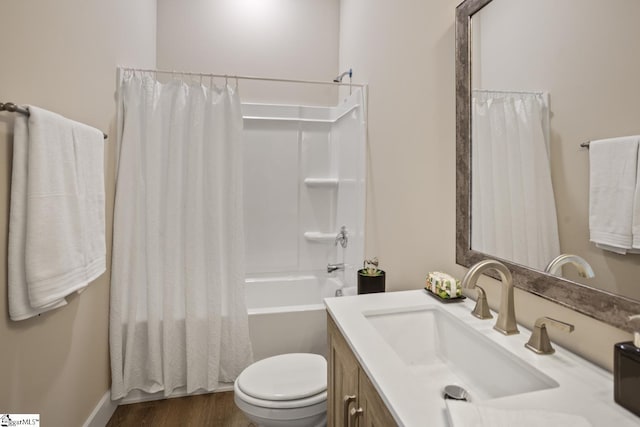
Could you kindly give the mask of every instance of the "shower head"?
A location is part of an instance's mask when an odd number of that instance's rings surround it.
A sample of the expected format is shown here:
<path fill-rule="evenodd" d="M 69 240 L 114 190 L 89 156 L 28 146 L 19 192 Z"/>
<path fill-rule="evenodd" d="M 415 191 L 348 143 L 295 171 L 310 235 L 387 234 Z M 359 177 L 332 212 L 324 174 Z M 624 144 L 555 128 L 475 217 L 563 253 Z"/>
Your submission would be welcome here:
<path fill-rule="evenodd" d="M 351 80 L 352 76 L 352 69 L 348 69 L 350 70 L 344 72 L 335 78 L 334 78 L 333 82 L 340 83 L 344 77 L 348 75 Z"/>

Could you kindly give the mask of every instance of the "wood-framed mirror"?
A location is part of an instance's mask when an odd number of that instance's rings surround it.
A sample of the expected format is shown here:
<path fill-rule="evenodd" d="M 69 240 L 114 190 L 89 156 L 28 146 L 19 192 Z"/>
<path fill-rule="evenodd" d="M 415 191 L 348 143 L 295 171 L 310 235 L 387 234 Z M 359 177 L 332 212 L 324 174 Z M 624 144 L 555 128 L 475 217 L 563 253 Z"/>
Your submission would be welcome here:
<path fill-rule="evenodd" d="M 500 19 L 512 30 L 527 27 L 550 34 L 549 39 L 564 43 L 563 48 L 568 49 L 578 67 L 584 70 L 585 61 L 593 63 L 599 60 L 592 57 L 593 42 L 580 53 L 580 29 L 571 28 L 575 21 L 586 32 L 597 28 L 586 18 L 580 18 L 579 13 L 587 14 L 602 25 L 604 12 L 613 11 L 626 17 L 634 14 L 620 11 L 621 7 L 597 0 L 591 6 L 576 0 L 572 7 L 564 4 L 560 9 L 554 0 L 549 8 L 556 14 L 554 18 L 535 16 L 523 6 L 526 2 L 536 3 L 535 8 L 545 8 L 541 1 L 523 0 L 466 0 L 456 8 L 456 202 L 457 208 L 456 263 L 468 267 L 486 258 L 499 259 L 512 271 L 516 287 L 554 302 L 621 329 L 631 331 L 626 317 L 640 312 L 640 255 L 620 255 L 607 253 L 595 248 L 589 250 L 589 260 L 595 265 L 602 264 L 611 269 L 625 269 L 624 273 L 608 272 L 594 268 L 596 275 L 593 280 L 580 281 L 572 271 L 564 277 L 548 274 L 542 265 L 518 261 L 511 257 L 497 255 L 491 251 L 478 250 L 472 235 L 473 174 L 472 167 L 474 163 L 472 135 L 473 117 L 472 101 L 476 91 L 491 90 L 498 92 L 511 91 L 515 93 L 546 94 L 548 114 L 547 153 L 551 160 L 558 159 L 580 165 L 574 176 L 574 186 L 580 185 L 578 200 L 588 199 L 588 151 L 579 145 L 586 140 L 640 133 L 640 115 L 626 108 L 612 118 L 599 116 L 599 126 L 591 128 L 585 124 L 596 121 L 585 112 L 583 125 L 577 130 L 564 131 L 554 126 L 563 121 L 570 122 L 561 108 L 569 96 L 554 82 L 540 78 L 538 73 L 527 84 L 519 80 L 524 73 L 515 66 L 524 63 L 514 54 L 527 51 L 519 46 L 500 45 L 494 51 L 506 53 L 502 57 L 513 60 L 512 76 L 501 75 L 492 80 L 490 75 L 492 67 L 503 66 L 507 62 L 498 60 L 488 64 L 486 57 L 479 58 L 480 45 L 484 49 L 491 40 L 506 40 L 517 44 L 522 37 L 500 35 L 490 39 L 479 40 L 481 22 L 487 28 L 498 29 L 497 18 L 480 15 L 494 9 L 501 12 Z M 582 247 L 588 246 L 588 204 L 577 202 L 556 186 L 557 176 L 553 184 L 556 201 L 570 198 L 576 213 L 565 213 L 558 204 L 558 229 L 561 253 L 573 253 L 573 243 L 569 243 L 566 236 L 580 236 Z M 585 72 L 576 73 L 561 64 L 562 51 L 542 45 L 530 47 L 529 55 L 535 55 L 534 64 L 542 64 L 537 70 L 548 70 L 551 63 L 563 69 L 549 71 L 555 76 L 566 72 L 574 89 L 590 84 L 588 79 L 603 81 L 602 70 L 586 75 L 583 83 L 577 78 Z M 620 82 L 620 75 L 607 77 L 617 86 L 601 88 L 602 93 L 608 94 L 612 103 L 624 104 L 622 98 L 628 92 L 631 100 L 637 100 L 640 95 L 640 83 L 633 87 Z M 636 51 L 623 45 L 628 42 L 638 44 L 639 36 L 622 32 L 619 36 L 621 57 L 626 61 Z M 629 279 L 631 292 L 619 291 L 614 282 L 622 276 Z M 610 47 L 613 40 L 600 42 L 607 61 L 613 61 Z M 634 9 L 640 17 L 640 4 L 635 0 L 616 0 Z M 617 27 L 640 27 L 636 25 L 624 25 L 619 18 L 610 17 Z M 625 122 L 619 117 L 628 113 L 636 120 Z M 600 99 L 598 106 L 608 111 L 606 100 Z M 544 20 L 546 26 L 536 25 L 535 19 Z M 473 86 L 482 78 L 486 86 Z M 576 36 L 563 37 L 561 30 Z M 498 164 L 494 169 L 504 169 L 505 164 Z M 625 63 L 622 68 L 638 69 Z M 557 21 L 557 30 L 552 27 L 551 21 Z M 553 57 L 539 56 L 547 51 Z M 572 180 L 564 176 L 564 185 Z M 607 128 L 601 125 L 605 122 L 613 127 Z"/>

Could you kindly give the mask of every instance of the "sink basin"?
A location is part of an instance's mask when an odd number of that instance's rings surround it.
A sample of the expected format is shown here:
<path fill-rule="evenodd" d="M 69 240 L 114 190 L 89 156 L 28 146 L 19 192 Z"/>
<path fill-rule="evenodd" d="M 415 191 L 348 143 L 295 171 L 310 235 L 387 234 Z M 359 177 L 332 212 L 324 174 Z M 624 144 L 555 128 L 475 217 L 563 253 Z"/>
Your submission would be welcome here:
<path fill-rule="evenodd" d="M 442 395 L 443 386 L 454 384 L 464 387 L 469 393 L 471 400 L 478 401 L 509 396 L 557 387 L 558 383 L 529 364 L 495 343 L 483 334 L 456 317 L 436 307 L 380 313 L 362 313 L 396 354 L 404 368 L 408 370 L 411 376 L 425 383 L 424 393 Z"/>

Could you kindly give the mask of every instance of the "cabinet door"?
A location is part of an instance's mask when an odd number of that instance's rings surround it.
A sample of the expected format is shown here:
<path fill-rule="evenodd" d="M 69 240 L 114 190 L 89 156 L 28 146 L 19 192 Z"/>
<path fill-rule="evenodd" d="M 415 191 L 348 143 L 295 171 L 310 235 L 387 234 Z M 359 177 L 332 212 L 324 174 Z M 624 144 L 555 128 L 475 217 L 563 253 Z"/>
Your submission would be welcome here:
<path fill-rule="evenodd" d="M 358 427 L 389 427 L 397 425 L 389 411 L 364 371 L 361 370 L 359 377 L 359 388 L 358 403 L 363 411 L 360 417 Z"/>
<path fill-rule="evenodd" d="M 328 322 L 327 326 L 329 341 L 328 376 L 328 416 L 327 418 L 329 427 L 347 427 L 347 421 L 348 409 L 355 406 L 357 402 L 345 403 L 346 396 L 357 396 L 358 390 L 358 375 L 359 367 L 358 363 L 343 337 L 330 316 L 327 316 Z"/>

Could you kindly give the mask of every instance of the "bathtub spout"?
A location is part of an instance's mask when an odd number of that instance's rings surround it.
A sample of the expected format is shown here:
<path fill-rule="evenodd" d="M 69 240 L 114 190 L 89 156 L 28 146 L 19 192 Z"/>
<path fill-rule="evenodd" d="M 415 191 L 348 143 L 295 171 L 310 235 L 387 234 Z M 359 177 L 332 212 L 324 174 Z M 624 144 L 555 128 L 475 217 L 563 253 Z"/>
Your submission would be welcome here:
<path fill-rule="evenodd" d="M 338 270 L 344 270 L 344 263 L 340 263 L 336 264 L 328 264 L 327 267 L 327 273 L 331 273 Z"/>

